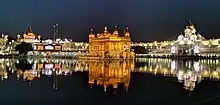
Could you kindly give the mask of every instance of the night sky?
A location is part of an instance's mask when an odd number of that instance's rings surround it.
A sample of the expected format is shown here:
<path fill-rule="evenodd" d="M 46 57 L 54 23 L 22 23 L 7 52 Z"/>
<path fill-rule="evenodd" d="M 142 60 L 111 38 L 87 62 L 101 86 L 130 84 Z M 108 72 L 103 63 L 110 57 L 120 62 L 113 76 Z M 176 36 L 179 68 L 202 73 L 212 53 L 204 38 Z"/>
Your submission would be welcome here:
<path fill-rule="evenodd" d="M 175 40 L 180 33 L 182 32 L 185 25 L 190 20 L 195 24 L 198 30 L 201 34 L 207 38 L 220 37 L 219 32 L 220 34 L 220 5 L 219 7 L 220 1 L 218 0 L 1 0 L 0 13 L 1 13 L 0 20 L 0 32 L 7 33 L 11 36 L 16 37 L 16 33 L 26 32 L 29 25 L 31 25 L 34 32 L 41 35 L 45 38 L 52 38 L 52 25 L 58 23 L 59 25 L 59 36 L 62 38 L 71 38 L 75 41 L 87 41 L 88 39 L 89 28 L 93 28 L 97 32 L 101 32 L 106 25 L 112 30 L 114 25 L 118 25 L 122 33 L 124 26 L 128 26 L 131 32 L 132 40 L 135 41 L 142 41 L 165 40 Z"/>

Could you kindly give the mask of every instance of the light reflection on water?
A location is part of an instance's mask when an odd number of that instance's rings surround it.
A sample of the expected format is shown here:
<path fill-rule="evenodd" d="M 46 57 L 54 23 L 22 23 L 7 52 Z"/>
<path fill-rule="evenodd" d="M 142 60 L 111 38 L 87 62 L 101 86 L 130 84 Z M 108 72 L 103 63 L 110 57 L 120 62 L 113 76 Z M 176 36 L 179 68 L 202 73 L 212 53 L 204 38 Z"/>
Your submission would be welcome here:
<path fill-rule="evenodd" d="M 49 76 L 53 78 L 53 89 L 59 89 L 57 80 L 57 76 L 62 75 L 71 76 L 75 72 L 89 72 L 88 85 L 92 88 L 94 84 L 102 86 L 104 91 L 106 91 L 107 87 L 112 86 L 116 90 L 121 82 L 124 86 L 124 91 L 128 91 L 130 82 L 132 78 L 131 77 L 131 72 L 135 73 L 136 72 L 155 75 L 172 77 L 177 79 L 179 83 L 181 83 L 186 90 L 193 91 L 196 87 L 202 80 L 209 79 L 213 81 L 219 80 L 220 65 L 218 60 L 185 60 L 158 59 L 152 58 L 146 59 L 136 59 L 136 61 L 115 61 L 87 60 L 53 59 L 32 59 L 27 59 L 22 60 L 14 59 L 0 59 L 0 72 L 1 80 L 10 79 L 8 74 L 16 74 L 18 80 L 28 81 L 30 86 L 32 80 L 40 79 L 42 75 Z"/>
<path fill-rule="evenodd" d="M 195 89 L 197 83 L 198 84 L 203 80 L 208 79 L 214 81 L 219 81 L 220 75 L 220 65 L 219 60 L 178 60 L 164 59 L 160 59 L 150 58 L 148 59 L 138 59 L 135 61 L 140 62 L 144 62 L 144 64 L 138 67 L 135 67 L 135 72 L 150 73 L 156 75 L 168 76 L 177 78 L 178 82 L 182 83 L 185 89 L 191 91 L 192 91 Z"/>
<path fill-rule="evenodd" d="M 119 84 L 123 84 L 124 86 L 124 91 L 128 91 L 130 79 L 130 71 L 134 69 L 134 61 L 121 61 L 119 60 L 115 61 L 111 61 L 89 60 L 78 60 L 56 59 L 47 59 L 43 58 L 45 59 L 25 59 L 21 60 L 17 59 L 1 59 L 0 61 L 1 67 L 0 74 L 2 78 L 2 80 L 7 79 L 11 79 L 7 77 L 10 71 L 12 74 L 16 74 L 18 80 L 23 79 L 21 80 L 28 81 L 30 86 L 31 86 L 31 81 L 39 79 L 44 75 L 52 77 L 54 81 L 53 82 L 53 89 L 58 89 L 59 87 L 58 88 L 57 76 L 61 75 L 70 76 L 75 72 L 89 72 L 89 77 L 88 84 L 92 89 L 93 85 L 98 85 L 102 86 L 104 91 L 106 91 L 107 87 L 112 86 L 115 90 L 115 94 Z"/>

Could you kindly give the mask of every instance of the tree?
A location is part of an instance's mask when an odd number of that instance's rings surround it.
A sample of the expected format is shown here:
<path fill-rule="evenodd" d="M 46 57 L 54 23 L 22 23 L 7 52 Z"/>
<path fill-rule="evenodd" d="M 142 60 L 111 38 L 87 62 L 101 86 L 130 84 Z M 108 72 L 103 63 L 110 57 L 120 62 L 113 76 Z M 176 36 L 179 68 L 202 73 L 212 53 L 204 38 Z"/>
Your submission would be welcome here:
<path fill-rule="evenodd" d="M 144 48 L 146 47 L 139 46 L 135 46 L 137 47 L 132 47 L 132 49 L 134 49 L 135 54 L 143 54 L 148 53 L 147 49 Z"/>
<path fill-rule="evenodd" d="M 16 68 L 24 71 L 25 70 L 31 70 L 33 65 L 34 64 L 29 64 L 27 60 L 28 59 L 19 59 L 19 63 L 16 63 L 15 66 Z"/>
<path fill-rule="evenodd" d="M 23 54 L 26 55 L 28 51 L 32 51 L 33 50 L 32 45 L 32 44 L 24 42 L 22 42 L 22 43 L 17 45 L 15 48 L 16 51 L 19 51 L 19 54 Z"/>

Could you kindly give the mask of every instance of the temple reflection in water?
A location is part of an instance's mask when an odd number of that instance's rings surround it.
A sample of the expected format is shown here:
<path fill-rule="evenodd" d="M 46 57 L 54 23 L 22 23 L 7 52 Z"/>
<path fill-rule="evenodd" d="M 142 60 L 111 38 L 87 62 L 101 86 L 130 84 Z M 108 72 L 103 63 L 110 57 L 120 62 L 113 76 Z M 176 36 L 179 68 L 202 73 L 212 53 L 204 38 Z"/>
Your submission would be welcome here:
<path fill-rule="evenodd" d="M 134 64 L 133 62 L 119 61 L 91 61 L 89 64 L 89 84 L 91 85 L 95 84 L 95 81 L 97 81 L 96 85 L 100 85 L 104 87 L 104 91 L 106 91 L 106 88 L 111 85 L 112 85 L 115 90 L 118 88 L 118 84 L 123 82 L 125 90 L 127 91 L 129 86 L 130 78 L 130 70 L 134 68 Z"/>
<path fill-rule="evenodd" d="M 155 58 L 145 59 L 137 59 L 135 63 L 126 61 L 106 61 L 98 60 L 100 61 L 94 60 L 75 60 L 53 59 L 31 59 L 23 60 L 27 63 L 21 63 L 22 60 L 14 59 L 0 59 L 0 76 L 2 81 L 6 79 L 10 79 L 11 77 L 10 75 L 16 74 L 18 80 L 28 81 L 28 82 L 31 87 L 31 81 L 39 79 L 43 76 L 48 76 L 53 79 L 53 89 L 58 89 L 59 85 L 58 80 L 60 75 L 67 76 L 71 76 L 75 72 L 88 72 L 89 79 L 88 80 L 88 85 L 91 87 L 95 85 L 102 86 L 104 91 L 111 86 L 116 90 L 119 84 L 123 84 L 125 90 L 129 89 L 129 85 L 131 78 L 131 72 L 136 73 L 134 72 L 139 72 L 143 73 L 156 75 L 173 77 L 177 79 L 179 83 L 183 84 L 184 88 L 187 90 L 193 91 L 196 87 L 201 81 L 206 79 L 210 79 L 214 81 L 219 80 L 220 66 L 219 60 L 204 60 L 192 61 L 194 60 L 189 61 L 165 59 L 157 59 Z M 27 68 L 20 68 L 25 67 Z"/>

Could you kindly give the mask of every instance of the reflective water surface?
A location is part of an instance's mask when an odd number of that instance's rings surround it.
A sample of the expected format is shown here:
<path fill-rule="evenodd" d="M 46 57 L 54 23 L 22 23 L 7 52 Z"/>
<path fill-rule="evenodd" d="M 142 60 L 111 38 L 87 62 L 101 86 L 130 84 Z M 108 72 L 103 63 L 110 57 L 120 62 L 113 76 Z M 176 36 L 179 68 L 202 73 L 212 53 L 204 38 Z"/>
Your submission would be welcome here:
<path fill-rule="evenodd" d="M 134 61 L 118 61 L 84 60 L 62 59 L 53 59 L 49 58 L 39 59 L 33 59 L 30 58 L 26 59 L 0 59 L 0 74 L 1 78 L 0 87 L 0 94 L 1 92 L 0 100 L 46 100 L 50 101 L 59 100 L 71 100 L 71 103 L 92 104 L 104 103 L 107 104 L 138 104 L 163 105 L 167 104 L 172 105 L 181 105 L 212 104 L 216 105 L 220 104 L 220 84 L 219 80 L 220 76 L 220 64 L 219 60 L 182 60 L 160 59 L 153 58 L 145 59 L 137 59 Z"/>

